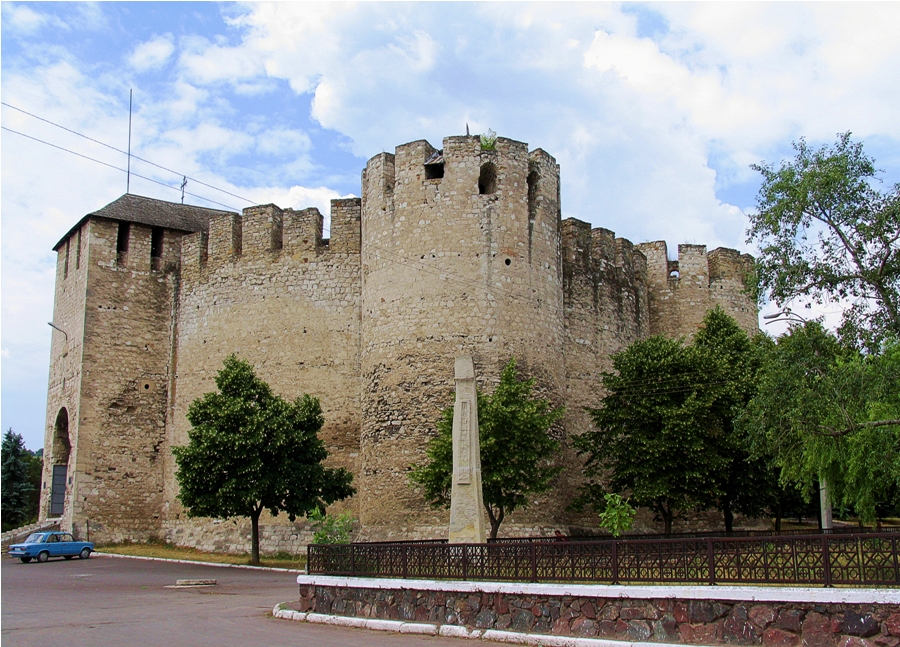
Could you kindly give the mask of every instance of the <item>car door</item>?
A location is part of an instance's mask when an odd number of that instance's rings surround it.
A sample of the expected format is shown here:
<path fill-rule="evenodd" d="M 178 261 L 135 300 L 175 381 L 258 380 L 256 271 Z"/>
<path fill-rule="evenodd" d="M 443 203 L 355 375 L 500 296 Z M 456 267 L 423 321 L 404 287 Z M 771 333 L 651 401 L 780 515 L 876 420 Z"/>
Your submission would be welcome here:
<path fill-rule="evenodd" d="M 59 536 L 55 534 L 51 534 L 47 536 L 46 545 L 46 550 L 50 556 L 57 556 L 61 555 L 61 544 L 59 540 Z"/>
<path fill-rule="evenodd" d="M 73 555 L 77 554 L 77 550 L 76 543 L 73 536 L 69 532 L 58 536 L 60 541 L 59 546 L 59 555 Z"/>

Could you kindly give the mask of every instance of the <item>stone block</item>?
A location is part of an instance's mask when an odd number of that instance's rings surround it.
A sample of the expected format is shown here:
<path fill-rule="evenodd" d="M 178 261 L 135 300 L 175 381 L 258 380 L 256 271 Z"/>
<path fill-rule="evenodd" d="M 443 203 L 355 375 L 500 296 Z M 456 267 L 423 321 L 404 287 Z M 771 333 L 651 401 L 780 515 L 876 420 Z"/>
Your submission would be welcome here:
<path fill-rule="evenodd" d="M 754 605 L 749 609 L 748 616 L 751 622 L 757 627 L 761 629 L 764 629 L 774 622 L 777 616 L 776 609 L 768 605 Z"/>
<path fill-rule="evenodd" d="M 653 632 L 648 622 L 644 620 L 634 620 L 627 622 L 628 627 L 625 633 L 633 640 L 640 642 L 648 640 Z"/>
<path fill-rule="evenodd" d="M 763 645 L 766 647 L 795 647 L 800 641 L 800 637 L 793 633 L 774 627 L 770 627 L 763 632 Z"/>
<path fill-rule="evenodd" d="M 895 636 L 900 636 L 900 613 L 895 613 L 888 616 L 884 623 L 887 631 L 890 635 Z"/>
<path fill-rule="evenodd" d="M 744 645 L 753 644 L 757 643 L 762 632 L 749 619 L 749 613 L 747 607 L 743 604 L 739 604 L 734 606 L 724 623 L 724 636 L 726 641 Z"/>
<path fill-rule="evenodd" d="M 853 636 L 866 637 L 872 636 L 880 632 L 880 625 L 878 621 L 869 614 L 860 614 L 849 610 L 845 612 L 842 627 L 842 633 Z M 847 647 L 858 647 L 854 645 Z"/>
<path fill-rule="evenodd" d="M 781 629 L 793 632 L 797 632 L 801 631 L 802 624 L 806 614 L 805 610 L 793 609 L 781 609 L 778 613 L 774 626 Z"/>
<path fill-rule="evenodd" d="M 579 617 L 572 622 L 571 629 L 571 634 L 578 636 L 583 636 L 588 637 L 597 635 L 597 625 L 595 621 L 591 619 L 583 617 Z"/>
<path fill-rule="evenodd" d="M 494 625 L 497 619 L 497 614 L 489 608 L 485 608 L 478 613 L 475 620 L 475 626 L 482 629 L 493 628 Z"/>

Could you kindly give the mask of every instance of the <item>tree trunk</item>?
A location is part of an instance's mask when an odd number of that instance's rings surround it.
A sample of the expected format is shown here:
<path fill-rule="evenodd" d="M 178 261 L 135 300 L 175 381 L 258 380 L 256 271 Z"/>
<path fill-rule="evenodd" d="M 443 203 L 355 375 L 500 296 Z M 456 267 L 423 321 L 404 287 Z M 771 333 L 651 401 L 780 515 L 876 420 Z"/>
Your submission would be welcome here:
<path fill-rule="evenodd" d="M 665 528 L 664 532 L 666 536 L 672 535 L 672 526 L 674 517 L 674 513 L 669 506 L 664 503 L 657 503 L 656 507 L 657 511 L 663 519 Z"/>
<path fill-rule="evenodd" d="M 255 509 L 251 514 L 251 565 L 259 565 L 259 518 L 262 510 L 261 506 L 259 509 Z"/>
<path fill-rule="evenodd" d="M 782 518 L 780 515 L 780 513 L 776 513 L 775 520 L 775 530 L 777 531 L 781 531 L 782 527 Z"/>
<path fill-rule="evenodd" d="M 731 535 L 733 532 L 733 524 L 734 516 L 732 512 L 730 502 L 728 499 L 723 502 L 723 510 L 725 526 L 726 535 Z"/>
<path fill-rule="evenodd" d="M 496 539 L 499 528 L 505 516 L 505 512 L 502 507 L 498 507 L 498 514 L 495 516 L 492 506 L 486 503 L 485 502 L 485 507 L 487 511 L 491 528 L 490 531 L 490 539 Z"/>

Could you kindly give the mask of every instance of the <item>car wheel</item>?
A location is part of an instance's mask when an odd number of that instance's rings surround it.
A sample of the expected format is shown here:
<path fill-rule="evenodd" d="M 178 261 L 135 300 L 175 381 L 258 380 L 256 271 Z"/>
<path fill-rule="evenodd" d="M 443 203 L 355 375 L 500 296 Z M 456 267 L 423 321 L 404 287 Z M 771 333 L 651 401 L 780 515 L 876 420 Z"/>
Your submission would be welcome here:
<path fill-rule="evenodd" d="M 22 563 L 26 563 L 26 564 L 31 562 L 32 558 L 28 556 L 24 556 L 19 558 Z"/>
<path fill-rule="evenodd" d="M 90 548 L 84 547 L 86 548 L 83 548 L 79 555 L 80 560 L 81 559 L 86 559 L 90 558 L 91 552 Z"/>
<path fill-rule="evenodd" d="M 37 559 L 38 562 L 43 563 L 47 562 L 49 558 L 49 554 L 47 551 L 43 551 L 38 554 Z"/>

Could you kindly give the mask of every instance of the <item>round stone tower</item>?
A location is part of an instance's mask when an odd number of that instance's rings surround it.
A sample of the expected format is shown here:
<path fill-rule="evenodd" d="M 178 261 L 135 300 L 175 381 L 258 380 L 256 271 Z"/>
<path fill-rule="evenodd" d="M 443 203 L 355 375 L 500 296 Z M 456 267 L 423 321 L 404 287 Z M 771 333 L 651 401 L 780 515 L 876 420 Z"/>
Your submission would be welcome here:
<path fill-rule="evenodd" d="M 358 478 L 360 520 L 372 539 L 406 536 L 440 536 L 446 531 L 446 513 L 430 510 L 408 481 L 409 467 L 424 461 L 427 442 L 435 433 L 440 411 L 452 403 L 454 357 L 472 354 L 481 388 L 496 381 L 505 363 L 514 356 L 522 373 L 537 378 L 538 390 L 557 404 L 563 402 L 565 375 L 562 361 L 564 330 L 560 238 L 559 168 L 554 159 L 540 149 L 530 152 L 526 144 L 500 137 L 492 150 L 483 150 L 478 136 L 446 137 L 441 151 L 422 140 L 399 146 L 394 155 L 385 152 L 369 160 L 362 177 L 362 287 L 361 356 L 362 400 L 361 471 Z"/>

